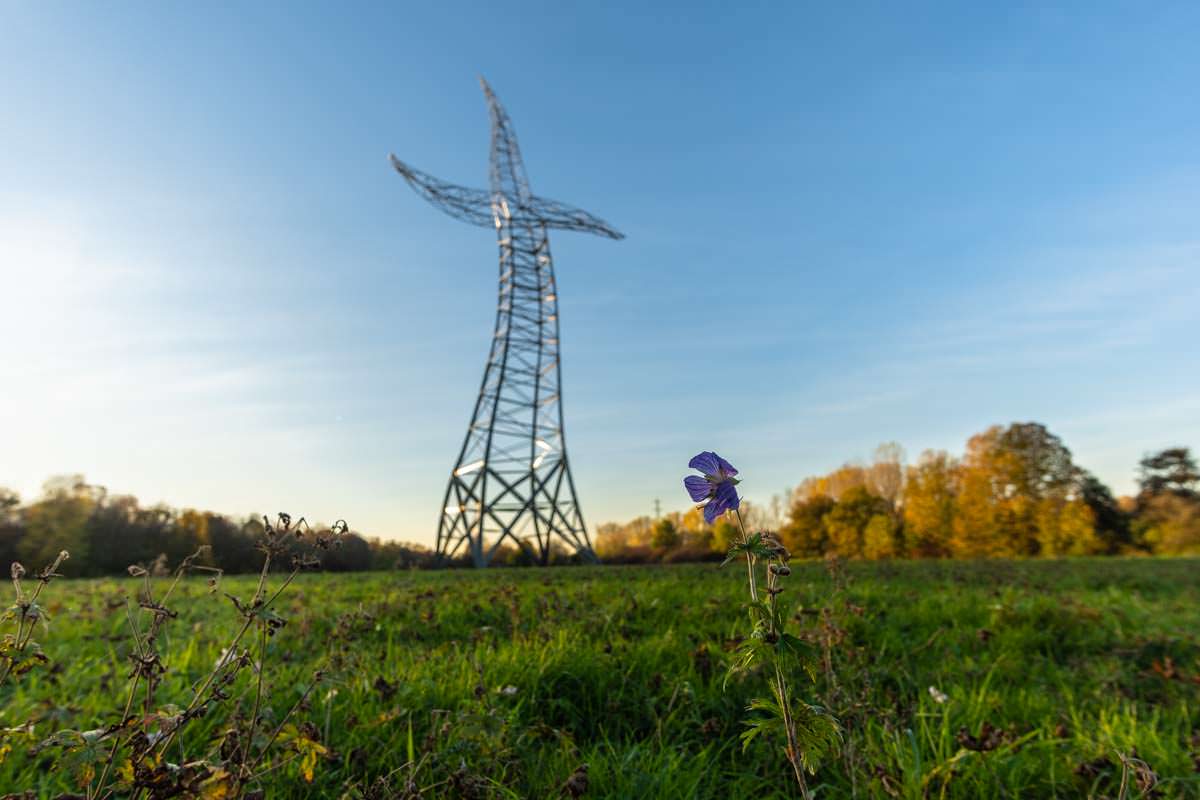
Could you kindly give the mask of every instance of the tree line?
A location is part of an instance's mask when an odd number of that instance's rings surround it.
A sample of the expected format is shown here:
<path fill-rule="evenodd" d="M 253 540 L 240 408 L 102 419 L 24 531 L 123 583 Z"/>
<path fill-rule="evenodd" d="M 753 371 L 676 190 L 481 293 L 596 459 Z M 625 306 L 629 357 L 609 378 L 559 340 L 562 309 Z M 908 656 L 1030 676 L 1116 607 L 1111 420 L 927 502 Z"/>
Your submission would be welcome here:
<path fill-rule="evenodd" d="M 258 572 L 263 558 L 258 546 L 263 534 L 263 517 L 253 516 L 241 520 L 210 511 L 178 510 L 162 505 L 142 506 L 136 498 L 126 495 L 111 495 L 102 487 L 87 483 L 81 475 L 56 476 L 45 483 L 41 498 L 24 505 L 16 493 L 0 487 L 0 566 L 19 561 L 34 570 L 52 562 L 63 549 L 70 554 L 60 570 L 66 576 L 95 576 L 125 572 L 131 564 L 165 572 L 204 546 L 205 552 L 198 563 L 219 568 L 228 573 Z M 322 570 L 343 572 L 426 566 L 433 560 L 428 550 L 418 545 L 367 538 L 349 531 L 335 549 L 321 553 Z M 300 555 L 306 546 L 297 539 L 295 552 Z"/>
<path fill-rule="evenodd" d="M 1138 463 L 1138 492 L 1118 499 L 1097 477 L 1075 464 L 1068 448 L 1041 424 L 1031 422 L 992 427 L 970 438 L 961 457 L 942 451 L 926 451 L 911 465 L 897 444 L 881 445 L 870 464 L 847 463 L 826 475 L 809 478 L 765 504 L 742 503 L 741 514 L 749 530 L 775 530 L 795 556 L 814 557 L 835 554 L 848 558 L 963 558 L 1127 554 L 1200 555 L 1200 471 L 1188 447 L 1172 447 L 1147 456 Z M 203 563 L 234 574 L 259 570 L 262 517 L 238 519 L 214 512 L 141 505 L 134 496 L 114 495 L 74 474 L 47 480 L 40 498 L 24 504 L 15 493 L 0 487 L 0 565 L 18 561 L 37 570 L 64 549 L 71 554 L 62 571 L 71 577 L 122 573 L 131 565 L 167 568 L 207 545 Z M 609 563 L 643 563 L 720 559 L 740 534 L 736 523 L 727 517 L 707 526 L 698 507 L 685 512 L 600 525 L 596 530 L 596 551 Z M 360 571 L 437 566 L 433 553 L 422 545 L 369 538 L 350 531 L 336 550 L 321 555 L 324 570 Z M 505 546 L 492 563 L 517 566 L 534 562 L 528 552 Z M 556 551 L 552 563 L 572 563 L 578 559 Z M 466 555 L 449 566 L 467 565 Z"/>
<path fill-rule="evenodd" d="M 53 562 L 63 549 L 70 554 L 60 572 L 69 577 L 89 577 L 124 573 L 133 564 L 164 575 L 185 558 L 204 549 L 196 564 L 215 567 L 230 574 L 259 572 L 263 559 L 261 548 L 265 518 L 253 514 L 241 519 L 214 512 L 174 508 L 161 504 L 145 507 L 134 496 L 110 494 L 104 487 L 88 483 L 81 474 L 56 476 L 45 482 L 40 498 L 24 504 L 16 492 L 0 487 L 0 567 L 18 561 L 33 571 Z M 350 530 L 337 537 L 337 548 L 319 553 L 322 571 L 341 572 L 471 566 L 470 554 L 464 551 L 454 558 L 440 561 L 426 545 L 369 538 Z M 496 551 L 491 563 L 501 566 L 531 566 L 537 563 L 532 551 L 505 544 Z M 551 548 L 550 564 L 580 563 L 579 557 L 560 548 Z M 292 555 L 313 555 L 302 539 L 295 540 Z M 329 526 L 313 525 L 316 532 Z"/>
<path fill-rule="evenodd" d="M 1070 450 L 1042 424 L 1031 422 L 991 427 L 969 439 L 961 458 L 944 451 L 924 451 L 914 464 L 906 464 L 903 450 L 895 443 L 881 446 L 870 464 L 846 464 L 826 475 L 810 478 L 762 508 L 743 501 L 742 516 L 748 528 L 776 530 L 794 555 L 812 557 L 834 554 L 848 558 L 965 558 L 1135 554 L 1200 555 L 1200 472 L 1188 448 L 1175 446 L 1147 456 L 1138 463 L 1138 490 L 1135 496 L 1117 498 L 1096 476 L 1074 463 Z M 674 561 L 721 557 L 737 533 L 736 523 L 724 518 L 707 527 L 697 510 L 655 518 L 643 517 L 624 524 L 607 524 L 598 529 L 597 551 L 609 561 Z"/>

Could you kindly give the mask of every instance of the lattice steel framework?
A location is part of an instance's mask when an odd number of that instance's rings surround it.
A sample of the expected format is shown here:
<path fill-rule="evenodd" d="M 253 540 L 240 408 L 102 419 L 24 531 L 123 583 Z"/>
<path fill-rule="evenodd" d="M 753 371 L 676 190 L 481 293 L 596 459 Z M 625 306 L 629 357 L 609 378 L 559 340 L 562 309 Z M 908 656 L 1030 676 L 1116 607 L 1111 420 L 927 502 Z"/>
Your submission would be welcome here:
<path fill-rule="evenodd" d="M 392 165 L 418 194 L 453 217 L 475 225 L 495 227 L 499 248 L 499 295 L 492 344 L 469 428 L 448 484 L 438 525 L 437 553 L 452 558 L 466 545 L 476 566 L 486 566 L 505 538 L 534 553 L 540 563 L 546 564 L 554 541 L 565 543 L 586 558 L 594 559 L 568 462 L 563 429 L 558 300 L 547 230 L 552 228 L 593 233 L 616 239 L 624 238 L 616 229 L 585 211 L 531 194 L 512 122 L 487 83 L 480 78 L 491 119 L 490 191 L 447 184 L 390 156 Z"/>

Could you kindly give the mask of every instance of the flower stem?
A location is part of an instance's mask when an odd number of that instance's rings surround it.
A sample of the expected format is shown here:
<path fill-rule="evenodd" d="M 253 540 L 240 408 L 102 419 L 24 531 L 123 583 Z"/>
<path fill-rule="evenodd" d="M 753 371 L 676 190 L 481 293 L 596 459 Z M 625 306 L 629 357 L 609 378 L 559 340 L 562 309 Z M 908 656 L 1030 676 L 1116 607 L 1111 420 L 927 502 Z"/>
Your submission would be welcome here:
<path fill-rule="evenodd" d="M 783 714 L 783 720 L 787 738 L 787 753 L 789 762 L 792 766 L 803 797 L 807 800 L 811 797 L 804 775 L 804 770 L 801 762 L 794 720 L 790 706 L 787 687 L 781 668 L 776 663 L 775 667 L 776 679 L 776 689 L 780 706 Z"/>
<path fill-rule="evenodd" d="M 749 589 L 752 602 L 758 603 L 758 597 L 755 574 L 755 558 L 752 553 L 746 552 L 747 561 Z M 743 542 L 747 541 L 748 537 L 745 528 L 739 509 L 735 509 L 735 514 L 737 519 Z"/>
<path fill-rule="evenodd" d="M 242 758 L 236 779 L 240 789 L 247 776 L 247 764 L 257 725 L 262 700 L 265 668 L 268 634 L 268 628 L 265 622 L 260 622 L 260 645 L 259 650 L 258 677 L 253 711 L 248 724 L 245 740 L 242 750 Z"/>

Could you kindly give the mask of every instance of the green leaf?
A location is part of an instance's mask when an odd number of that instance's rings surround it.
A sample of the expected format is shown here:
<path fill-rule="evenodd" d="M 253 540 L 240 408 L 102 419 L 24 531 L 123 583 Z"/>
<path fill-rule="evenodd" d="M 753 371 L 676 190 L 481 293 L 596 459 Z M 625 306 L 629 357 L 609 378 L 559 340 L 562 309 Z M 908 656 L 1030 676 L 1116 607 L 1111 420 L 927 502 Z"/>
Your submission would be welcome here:
<path fill-rule="evenodd" d="M 836 720 L 821 707 L 799 702 L 793 711 L 793 720 L 801 761 L 805 769 L 811 774 L 815 773 L 824 757 L 836 751 L 841 743 L 841 730 Z"/>
<path fill-rule="evenodd" d="M 765 733 L 782 735 L 786 733 L 783 723 L 783 716 L 781 707 L 772 699 L 762 698 L 753 698 L 747 706 L 747 711 L 765 714 L 746 721 L 747 729 L 740 736 L 745 751 L 755 738 Z"/>
<path fill-rule="evenodd" d="M 78 731 L 69 729 L 65 729 L 56 732 L 50 736 L 44 739 L 37 745 L 36 750 L 41 750 L 50 747 L 78 747 L 85 744 L 85 737 Z"/>
<path fill-rule="evenodd" d="M 801 661 L 802 663 L 808 659 L 816 656 L 817 652 L 814 646 L 810 643 L 792 634 L 787 633 L 783 633 L 776 645 L 778 651 L 782 654 L 793 657 Z"/>

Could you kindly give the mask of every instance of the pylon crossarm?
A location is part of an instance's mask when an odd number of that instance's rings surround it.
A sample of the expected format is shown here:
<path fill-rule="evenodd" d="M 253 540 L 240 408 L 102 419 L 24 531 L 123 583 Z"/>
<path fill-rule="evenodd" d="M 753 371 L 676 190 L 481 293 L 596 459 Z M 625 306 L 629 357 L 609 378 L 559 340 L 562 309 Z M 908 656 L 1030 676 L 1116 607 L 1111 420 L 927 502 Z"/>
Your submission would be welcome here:
<path fill-rule="evenodd" d="M 485 190 L 470 188 L 444 182 L 406 164 L 393 155 L 388 156 L 393 167 L 409 184 L 416 192 L 429 202 L 454 218 L 476 225 L 493 228 L 495 224 L 491 203 L 491 195 Z"/>
<path fill-rule="evenodd" d="M 522 209 L 522 213 L 528 213 L 535 218 L 537 222 L 549 228 L 598 234 L 615 240 L 623 239 L 624 235 L 604 220 L 582 209 L 554 200 L 538 197 L 532 197 L 527 209 Z"/>

